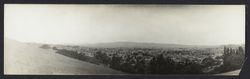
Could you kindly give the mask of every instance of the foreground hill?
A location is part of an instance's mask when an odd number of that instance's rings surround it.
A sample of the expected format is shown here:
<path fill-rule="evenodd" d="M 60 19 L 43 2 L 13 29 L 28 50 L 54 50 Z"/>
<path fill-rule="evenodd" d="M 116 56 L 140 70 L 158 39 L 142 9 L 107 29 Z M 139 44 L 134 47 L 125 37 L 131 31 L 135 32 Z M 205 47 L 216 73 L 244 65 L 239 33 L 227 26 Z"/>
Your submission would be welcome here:
<path fill-rule="evenodd" d="M 97 65 L 82 61 L 74 59 L 55 53 L 55 51 L 50 49 L 46 50 L 47 49 L 42 49 L 39 44 L 33 44 L 23 43 L 8 39 L 5 39 L 4 46 L 4 74 L 26 75 L 35 75 L 33 74 L 42 75 L 56 74 L 61 75 L 75 75 L 94 74 L 125 74 L 123 73 L 103 66 Z"/>
<path fill-rule="evenodd" d="M 236 70 L 224 73 L 218 74 L 216 75 L 239 75 L 241 70 L 242 69 L 237 69 L 239 70 Z"/>

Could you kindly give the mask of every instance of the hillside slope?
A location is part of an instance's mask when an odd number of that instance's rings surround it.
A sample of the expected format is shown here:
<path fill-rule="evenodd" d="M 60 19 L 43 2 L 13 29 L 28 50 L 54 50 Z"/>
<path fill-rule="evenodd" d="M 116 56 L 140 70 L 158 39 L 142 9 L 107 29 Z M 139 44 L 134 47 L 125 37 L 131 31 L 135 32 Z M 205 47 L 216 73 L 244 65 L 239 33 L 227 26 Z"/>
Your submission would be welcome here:
<path fill-rule="evenodd" d="M 36 44 L 31 44 L 18 42 L 13 40 L 5 39 L 4 46 L 4 74 L 27 75 L 35 75 L 33 74 L 40 75 L 49 75 L 53 74 L 60 75 L 71 75 L 98 74 L 125 74 L 123 73 L 103 66 L 97 65 L 82 61 L 74 59 L 58 54 L 53 50 L 47 49 L 49 50 L 39 48 L 40 45 Z"/>
<path fill-rule="evenodd" d="M 236 70 L 224 73 L 216 74 L 219 75 L 239 75 L 241 70 L 242 69 L 237 69 L 239 70 Z"/>

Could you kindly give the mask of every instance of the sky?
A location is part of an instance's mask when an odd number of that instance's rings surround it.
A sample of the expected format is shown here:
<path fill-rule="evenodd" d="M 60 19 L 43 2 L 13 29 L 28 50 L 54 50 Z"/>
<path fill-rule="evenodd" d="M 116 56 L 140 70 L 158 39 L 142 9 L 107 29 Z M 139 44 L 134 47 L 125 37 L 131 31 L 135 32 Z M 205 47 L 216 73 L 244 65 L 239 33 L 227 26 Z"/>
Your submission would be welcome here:
<path fill-rule="evenodd" d="M 233 44 L 245 44 L 245 5 L 124 5 L 118 4 L 114 5 L 88 4 L 4 4 L 4 37 L 26 42 L 32 42 L 56 44 L 86 44 L 95 43 L 118 42 L 143 42 L 176 44 L 197 45 L 210 45 Z"/>

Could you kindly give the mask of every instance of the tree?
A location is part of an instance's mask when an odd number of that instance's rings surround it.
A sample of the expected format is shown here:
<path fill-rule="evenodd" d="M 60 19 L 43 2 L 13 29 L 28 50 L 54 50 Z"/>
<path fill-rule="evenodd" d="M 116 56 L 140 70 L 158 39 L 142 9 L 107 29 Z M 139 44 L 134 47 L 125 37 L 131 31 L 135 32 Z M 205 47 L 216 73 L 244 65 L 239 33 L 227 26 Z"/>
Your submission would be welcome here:
<path fill-rule="evenodd" d="M 234 49 L 231 47 L 232 48 L 226 47 L 224 47 L 224 53 L 222 57 L 223 59 L 223 64 L 220 68 L 216 69 L 221 72 L 224 72 L 233 70 L 241 68 L 245 59 L 245 53 L 244 49 L 240 46 L 239 47 Z"/>
<path fill-rule="evenodd" d="M 44 49 L 49 49 L 51 47 L 49 45 L 45 44 L 40 47 Z"/>
<path fill-rule="evenodd" d="M 106 53 L 102 53 L 101 51 L 97 51 L 94 55 L 95 58 L 101 62 L 99 63 L 102 63 L 106 65 L 108 65 L 109 64 L 111 60 L 107 55 Z"/>
<path fill-rule="evenodd" d="M 112 57 L 110 65 L 111 68 L 118 69 L 118 70 L 122 68 L 120 68 L 121 61 L 121 57 L 120 57 L 116 54 L 115 53 Z"/>
<path fill-rule="evenodd" d="M 51 48 L 54 50 L 59 50 L 55 47 Z"/>

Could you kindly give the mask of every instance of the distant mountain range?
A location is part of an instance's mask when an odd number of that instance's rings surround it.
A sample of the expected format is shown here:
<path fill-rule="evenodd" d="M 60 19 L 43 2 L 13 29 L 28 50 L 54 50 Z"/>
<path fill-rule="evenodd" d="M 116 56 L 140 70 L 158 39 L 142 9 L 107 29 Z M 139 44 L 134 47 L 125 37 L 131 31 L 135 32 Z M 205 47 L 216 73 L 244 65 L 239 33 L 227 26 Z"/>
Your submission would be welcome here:
<path fill-rule="evenodd" d="M 90 44 L 80 45 L 86 47 L 90 47 L 105 48 L 117 48 L 121 47 L 130 48 L 204 48 L 217 47 L 221 47 L 221 45 L 190 45 L 174 44 L 168 44 L 156 43 L 152 43 L 136 42 L 113 42 L 109 43 L 102 43 Z"/>
<path fill-rule="evenodd" d="M 67 46 L 79 46 L 88 47 L 103 48 L 207 48 L 222 47 L 226 46 L 229 47 L 244 46 L 244 44 L 236 44 L 220 45 L 189 45 L 175 44 L 171 44 L 157 43 L 153 43 L 137 42 L 112 42 L 108 43 L 101 43 L 91 44 L 87 44 L 71 45 L 64 45 Z M 20 42 L 12 39 L 4 38 L 5 44 L 6 42 L 11 43 L 13 43 Z M 40 44 L 38 43 L 28 43 L 31 44 Z M 25 43 L 24 41 L 23 43 Z M 52 43 L 51 45 L 53 45 Z M 58 45 L 60 45 L 59 43 Z M 63 45 L 62 43 L 61 45 Z"/>

